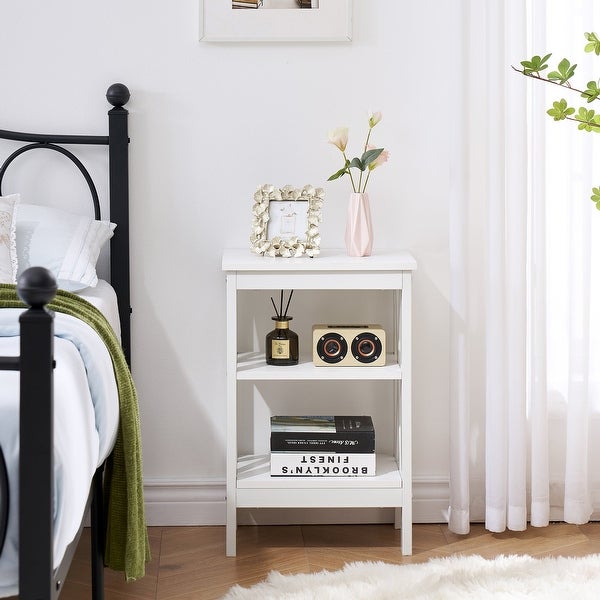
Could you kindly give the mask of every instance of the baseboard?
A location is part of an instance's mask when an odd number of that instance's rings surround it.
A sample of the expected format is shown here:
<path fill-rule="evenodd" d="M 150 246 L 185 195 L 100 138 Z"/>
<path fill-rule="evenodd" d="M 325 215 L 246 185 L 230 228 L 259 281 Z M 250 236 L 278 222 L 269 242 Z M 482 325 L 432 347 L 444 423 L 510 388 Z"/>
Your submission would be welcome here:
<path fill-rule="evenodd" d="M 146 480 L 144 486 L 147 525 L 156 526 L 212 525 L 225 525 L 226 503 L 225 482 L 221 480 L 177 480 L 154 479 Z M 361 509 L 341 509 L 333 507 L 320 509 L 239 509 L 238 514 L 238 524 L 293 524 L 350 523 L 386 523 L 394 521 L 394 509 L 365 508 Z M 416 477 L 413 481 L 413 523 L 434 523 L 447 522 L 447 512 L 449 501 L 449 483 L 447 477 Z"/>
<path fill-rule="evenodd" d="M 444 523 L 448 522 L 449 497 L 449 480 L 447 476 L 419 476 L 413 478 L 413 523 Z"/>
<path fill-rule="evenodd" d="M 144 488 L 146 519 L 148 525 L 153 526 L 215 525 L 225 524 L 225 483 L 221 480 L 203 480 L 199 481 L 158 479 L 144 481 Z"/>

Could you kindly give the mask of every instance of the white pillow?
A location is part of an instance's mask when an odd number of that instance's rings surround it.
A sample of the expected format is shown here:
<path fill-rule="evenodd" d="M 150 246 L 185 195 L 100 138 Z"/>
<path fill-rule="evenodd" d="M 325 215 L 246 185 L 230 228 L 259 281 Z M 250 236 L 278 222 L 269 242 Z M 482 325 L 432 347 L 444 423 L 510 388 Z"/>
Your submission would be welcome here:
<path fill-rule="evenodd" d="M 116 225 L 107 221 L 97 221 L 91 218 L 48 207 L 21 203 L 16 212 L 16 241 L 18 264 L 18 275 L 31 266 L 42 266 L 50 270 L 56 278 L 59 288 L 74 292 L 97 284 L 96 264 L 101 248 L 112 236 Z"/>
<path fill-rule="evenodd" d="M 15 283 L 16 279 L 18 263 L 16 246 L 15 209 L 20 199 L 19 194 L 13 194 L 4 197 L 0 196 L 0 283 Z"/>

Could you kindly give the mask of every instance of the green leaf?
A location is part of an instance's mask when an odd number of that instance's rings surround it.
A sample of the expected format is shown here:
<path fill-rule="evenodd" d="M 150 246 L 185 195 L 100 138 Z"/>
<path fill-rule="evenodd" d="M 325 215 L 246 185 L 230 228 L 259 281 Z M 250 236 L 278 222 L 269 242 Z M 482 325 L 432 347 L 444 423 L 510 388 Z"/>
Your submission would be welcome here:
<path fill-rule="evenodd" d="M 354 157 L 351 162 L 349 166 L 352 167 L 360 169 L 362 171 L 366 170 L 366 166 L 358 157 Z"/>
<path fill-rule="evenodd" d="M 364 152 L 361 158 L 361 162 L 366 166 L 367 166 L 379 157 L 379 155 L 384 151 L 383 147 L 378 149 L 374 149 L 368 150 Z"/>
<path fill-rule="evenodd" d="M 600 89 L 595 81 L 591 81 L 587 83 L 587 87 L 585 91 L 581 93 L 581 97 L 586 98 L 588 103 L 592 102 L 592 101 L 597 99 L 600 95 Z"/>
<path fill-rule="evenodd" d="M 569 117 L 575 113 L 575 108 L 569 107 L 565 99 L 560 99 L 562 100 L 553 102 L 553 108 L 549 109 L 546 113 L 550 116 L 556 121 L 564 120 Z"/>
<path fill-rule="evenodd" d="M 347 167 L 348 166 L 344 166 L 344 167 L 332 175 L 328 178 L 328 181 L 332 181 L 337 179 L 341 177 L 348 172 Z"/>
<path fill-rule="evenodd" d="M 529 61 L 525 60 L 520 63 L 523 67 L 523 73 L 527 75 L 533 75 L 531 74 L 539 75 L 540 71 L 544 70 L 548 68 L 547 61 L 551 57 L 551 53 L 543 57 L 536 55 L 532 57 Z"/>
<path fill-rule="evenodd" d="M 592 109 L 587 109 L 583 107 L 580 107 L 575 118 L 578 120 L 587 121 L 591 120 L 594 116 L 596 112 Z"/>
<path fill-rule="evenodd" d="M 598 118 L 595 114 L 594 110 L 583 108 L 585 107 L 580 107 L 579 110 L 575 116 L 575 120 L 580 121 L 580 124 L 578 125 L 578 129 L 590 132 L 593 131 L 598 131 L 599 127 Z"/>
<path fill-rule="evenodd" d="M 584 34 L 589 43 L 584 46 L 585 52 L 593 52 L 597 55 L 600 55 L 600 40 L 595 32 L 587 33 Z"/>
<path fill-rule="evenodd" d="M 593 187 L 592 190 L 591 200 L 596 203 L 596 208 L 600 209 L 600 188 L 598 187 Z"/>
<path fill-rule="evenodd" d="M 561 85 L 565 85 L 574 74 L 577 64 L 571 65 L 569 59 L 563 58 L 565 59 L 561 60 L 558 66 L 558 71 L 551 71 L 548 75 L 548 79 L 555 81 Z"/>

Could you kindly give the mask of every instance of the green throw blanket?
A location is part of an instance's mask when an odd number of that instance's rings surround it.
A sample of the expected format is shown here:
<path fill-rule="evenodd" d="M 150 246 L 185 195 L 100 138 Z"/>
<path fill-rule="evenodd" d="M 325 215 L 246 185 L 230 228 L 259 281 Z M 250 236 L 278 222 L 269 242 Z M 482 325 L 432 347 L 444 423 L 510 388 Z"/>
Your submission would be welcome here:
<path fill-rule="evenodd" d="M 59 289 L 53 301 L 48 305 L 49 309 L 76 317 L 90 325 L 99 335 L 108 349 L 112 359 L 119 394 L 120 410 L 120 423 L 114 448 L 107 461 L 105 476 L 105 500 L 107 516 L 107 531 L 105 553 L 105 566 L 125 573 L 127 580 L 134 580 L 144 576 L 146 561 L 151 560 L 144 511 L 141 442 L 137 395 L 131 375 L 119 342 L 112 328 L 102 313 L 87 301 L 74 294 Z M 18 299 L 15 284 L 0 284 L 0 307 L 22 308 L 26 306 Z"/>

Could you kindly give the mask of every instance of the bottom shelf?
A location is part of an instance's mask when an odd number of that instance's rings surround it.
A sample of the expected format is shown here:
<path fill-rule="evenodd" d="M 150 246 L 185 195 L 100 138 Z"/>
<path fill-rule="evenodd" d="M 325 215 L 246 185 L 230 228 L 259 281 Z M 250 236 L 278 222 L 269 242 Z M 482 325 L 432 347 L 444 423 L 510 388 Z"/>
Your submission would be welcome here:
<path fill-rule="evenodd" d="M 404 493 L 401 476 L 396 460 L 392 456 L 377 454 L 377 472 L 375 476 L 359 477 L 270 477 L 269 454 L 239 457 L 238 461 L 236 506 L 246 508 L 313 508 L 334 506 L 339 507 L 402 507 L 404 503 Z"/>

